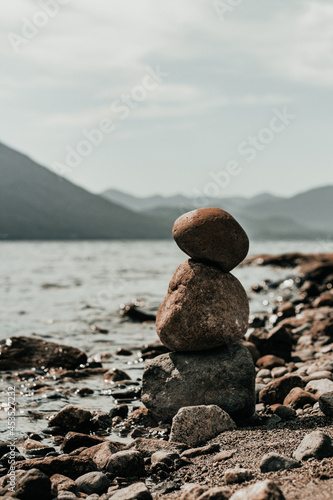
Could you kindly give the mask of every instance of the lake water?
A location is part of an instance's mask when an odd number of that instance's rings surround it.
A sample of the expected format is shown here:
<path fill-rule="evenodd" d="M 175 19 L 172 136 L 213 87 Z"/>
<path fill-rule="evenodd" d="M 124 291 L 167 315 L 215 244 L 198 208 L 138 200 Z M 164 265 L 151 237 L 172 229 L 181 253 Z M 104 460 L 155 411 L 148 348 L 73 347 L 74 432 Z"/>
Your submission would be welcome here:
<path fill-rule="evenodd" d="M 186 257 L 178 248 L 174 241 L 158 241 L 56 242 L 0 242 L 1 309 L 0 314 L 1 338 L 16 335 L 36 335 L 49 340 L 79 347 L 91 358 L 107 352 L 113 355 L 104 365 L 109 368 L 118 367 L 126 370 L 134 380 L 140 380 L 144 364 L 140 359 L 140 352 L 136 349 L 133 356 L 126 358 L 114 354 L 119 347 L 136 347 L 158 339 L 153 324 L 143 324 L 124 321 L 119 314 L 119 306 L 140 298 L 145 304 L 144 308 L 156 312 L 167 290 L 168 284 L 175 269 Z M 21 397 L 18 402 L 19 413 L 22 418 L 21 430 L 31 428 L 30 412 L 34 409 L 46 414 L 58 410 L 66 404 L 76 404 L 89 409 L 101 409 L 107 412 L 115 402 L 100 378 L 76 381 L 75 388 L 90 386 L 95 392 L 91 397 L 81 398 L 73 391 L 73 384 L 59 384 L 59 399 L 50 399 L 44 394 L 38 397 L 32 393 L 27 382 L 20 384 Z M 291 270 L 276 270 L 265 267 L 244 267 L 233 271 L 248 292 L 250 286 L 268 278 L 274 280 L 291 274 Z M 251 245 L 250 254 L 265 253 L 278 253 L 294 251 L 318 252 L 318 242 L 256 242 Z M 271 296 L 250 294 L 251 313 L 267 310 Z M 109 330 L 107 334 L 95 333 L 90 326 L 95 325 Z M 45 420 L 33 424 L 37 430 L 45 426 Z M 2 378 L 2 391 L 8 382 Z"/>

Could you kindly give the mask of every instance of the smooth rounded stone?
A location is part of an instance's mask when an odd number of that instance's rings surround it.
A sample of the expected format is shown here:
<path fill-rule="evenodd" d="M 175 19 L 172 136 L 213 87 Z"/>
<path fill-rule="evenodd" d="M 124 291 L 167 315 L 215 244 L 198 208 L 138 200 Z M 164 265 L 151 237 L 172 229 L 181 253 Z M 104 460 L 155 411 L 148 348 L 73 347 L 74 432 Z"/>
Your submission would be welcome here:
<path fill-rule="evenodd" d="M 148 361 L 143 374 L 141 401 L 156 415 L 163 420 L 171 420 L 182 406 L 217 405 L 225 411 L 237 422 L 252 416 L 255 409 L 255 393 L 254 389 L 255 373 L 254 365 L 248 349 L 240 344 L 231 344 L 231 345 L 211 351 L 181 353 L 175 352 L 162 355 Z"/>
<path fill-rule="evenodd" d="M 49 446 L 41 443 L 32 439 L 28 438 L 22 444 L 22 448 L 26 455 L 30 456 L 40 456 L 38 457 L 44 456 L 51 452 L 55 452 L 55 448 Z"/>
<path fill-rule="evenodd" d="M 283 324 L 279 324 L 268 332 L 265 328 L 255 328 L 250 334 L 247 340 L 254 343 L 263 358 L 266 355 L 273 355 L 281 359 L 286 360 L 290 359 L 293 346 L 293 340 L 290 326 Z"/>
<path fill-rule="evenodd" d="M 326 416 L 333 417 L 333 391 L 331 392 L 323 393 L 319 398 L 319 405 L 320 409 Z"/>
<path fill-rule="evenodd" d="M 286 500 L 281 490 L 277 484 L 270 480 L 265 480 L 267 481 L 262 481 L 249 486 L 238 491 L 231 496 L 230 500 Z"/>
<path fill-rule="evenodd" d="M 193 406 L 181 408 L 172 420 L 172 426 L 169 441 L 182 442 L 190 447 L 194 447 L 203 444 L 225 431 L 235 429 L 236 425 L 228 413 L 224 411 L 219 407 L 215 405 L 202 406 Z"/>
<path fill-rule="evenodd" d="M 176 452 L 164 450 L 161 450 L 156 452 L 151 455 L 151 466 L 155 466 L 159 464 L 163 464 L 168 466 L 172 466 L 174 462 L 180 458 L 180 455 Z"/>
<path fill-rule="evenodd" d="M 74 492 L 62 490 L 58 493 L 57 499 L 55 500 L 77 500 L 78 498 Z"/>
<path fill-rule="evenodd" d="M 308 382 L 305 388 L 305 390 L 306 390 L 315 394 L 318 396 L 320 396 L 325 393 L 333 391 L 333 381 L 328 379 L 321 379 L 319 380 L 315 380 Z"/>
<path fill-rule="evenodd" d="M 226 484 L 231 484 L 240 483 L 251 480 L 253 477 L 253 475 L 251 471 L 247 469 L 241 468 L 236 468 L 232 469 L 227 469 L 225 472 L 224 476 L 224 480 Z"/>
<path fill-rule="evenodd" d="M 89 495 L 94 493 L 101 494 L 106 493 L 111 483 L 111 482 L 107 475 L 101 472 L 91 472 L 86 474 L 85 474 L 76 479 L 75 483 L 76 483 L 78 491 Z"/>
<path fill-rule="evenodd" d="M 107 441 L 85 449 L 79 454 L 79 458 L 91 460 L 100 471 L 107 470 L 109 462 L 113 454 L 114 454 L 123 449 L 124 449 L 125 445 L 123 443 L 115 442 L 107 440 Z"/>
<path fill-rule="evenodd" d="M 145 472 L 144 459 L 143 455 L 139 451 L 131 450 L 123 450 L 112 455 L 109 460 L 107 465 L 106 470 L 113 473 L 117 476 L 124 477 L 139 477 L 143 476 Z"/>
<path fill-rule="evenodd" d="M 294 387 L 303 387 L 303 382 L 300 376 L 294 375 L 287 375 L 280 378 L 275 379 L 271 382 L 264 388 L 260 391 L 259 398 L 259 402 L 270 405 L 278 403 L 283 403 L 285 398 Z"/>
<path fill-rule="evenodd" d="M 207 486 L 195 484 L 186 484 L 182 489 L 182 495 L 179 500 L 227 500 L 230 498 L 231 494 L 230 490 L 225 487 L 216 487 L 210 488 Z"/>
<path fill-rule="evenodd" d="M 277 366 L 279 367 L 275 367 L 271 370 L 271 374 L 273 378 L 279 378 L 287 374 L 288 373 L 288 369 L 286 367 L 282 366 Z"/>
<path fill-rule="evenodd" d="M 64 429 L 72 430 L 82 426 L 88 423 L 92 416 L 90 411 L 72 405 L 68 405 L 60 411 L 49 420 L 48 425 L 52 427 L 58 427 Z"/>
<path fill-rule="evenodd" d="M 36 468 L 32 468 L 31 470 L 25 471 L 16 471 L 15 474 L 15 487 L 14 485 L 15 492 L 12 492 L 10 488 L 12 488 L 10 481 L 10 475 L 5 477 L 9 479 L 7 483 L 6 479 L 2 484 L 8 483 L 3 487 L 0 487 L 0 498 L 7 498 L 12 495 L 12 497 L 27 500 L 37 498 L 41 500 L 50 500 L 51 496 L 51 481 L 46 475 Z"/>
<path fill-rule="evenodd" d="M 309 434 L 305 436 L 296 450 L 294 451 L 293 456 L 297 461 L 306 460 L 310 458 L 315 458 L 319 460 L 324 458 L 333 456 L 333 449 L 332 442 L 331 438 L 327 435 L 320 431 L 314 431 Z"/>
<path fill-rule="evenodd" d="M 317 371 L 307 376 L 303 377 L 304 382 L 307 383 L 311 381 L 316 380 L 327 379 L 332 380 L 333 376 L 331 372 L 327 370 L 323 370 L 325 371 Z"/>
<path fill-rule="evenodd" d="M 220 451 L 220 445 L 217 443 L 213 443 L 205 446 L 195 448 L 191 448 L 187 450 L 186 450 L 181 454 L 181 458 L 193 458 L 199 456 L 206 455 L 218 452 Z"/>
<path fill-rule="evenodd" d="M 130 445 L 128 445 L 127 449 L 133 449 L 141 452 L 145 459 L 146 458 L 151 457 L 152 454 L 159 451 L 166 451 L 180 453 L 184 451 L 188 447 L 182 443 L 178 443 L 166 441 L 159 439 L 140 438 L 136 438 Z"/>
<path fill-rule="evenodd" d="M 182 263 L 175 272 L 170 282 L 167 294 L 157 314 L 156 323 L 156 330 L 162 343 L 172 351 L 193 351 L 211 349 L 242 339 L 248 328 L 249 304 L 248 297 L 241 283 L 231 274 L 225 273 L 214 267 L 190 260 Z"/>
<path fill-rule="evenodd" d="M 113 500 L 152 500 L 152 496 L 146 486 L 143 482 L 138 482 L 126 487 L 121 489 L 112 494 L 109 498 Z"/>
<path fill-rule="evenodd" d="M 125 380 L 131 380 L 131 378 L 126 372 L 122 370 L 117 368 L 113 368 L 104 373 L 103 376 L 104 381 L 109 383 L 113 382 L 117 382 Z"/>
<path fill-rule="evenodd" d="M 261 390 L 265 388 L 267 386 L 263 383 L 260 383 L 256 382 L 255 387 L 256 403 L 259 403 L 259 399 Z"/>
<path fill-rule="evenodd" d="M 279 454 L 273 452 L 268 454 L 264 455 L 260 463 L 260 468 L 261 472 L 269 472 L 281 470 L 287 470 L 300 467 L 300 463 L 297 461 Z"/>
<path fill-rule="evenodd" d="M 294 387 L 286 397 L 283 403 L 286 406 L 290 406 L 294 408 L 303 408 L 306 404 L 310 404 L 311 406 L 317 402 L 317 397 L 310 393 L 304 390 L 300 387 Z"/>
<path fill-rule="evenodd" d="M 281 358 L 274 355 L 266 355 L 258 359 L 256 364 L 259 368 L 268 370 L 269 372 L 269 376 L 271 376 L 270 370 L 276 367 L 284 367 L 285 363 L 285 360 Z"/>
<path fill-rule="evenodd" d="M 276 404 L 272 406 L 271 407 L 272 412 L 283 420 L 287 420 L 296 416 L 296 412 L 294 409 L 284 405 L 278 404 Z"/>
<path fill-rule="evenodd" d="M 76 484 L 73 480 L 68 477 L 61 474 L 54 474 L 50 477 L 51 485 L 51 492 L 54 497 L 56 497 L 61 490 L 62 492 L 62 490 L 75 492 L 76 488 Z"/>
<path fill-rule="evenodd" d="M 271 374 L 270 370 L 266 369 L 262 369 L 257 373 L 256 378 L 260 379 L 271 378 Z"/>
<path fill-rule="evenodd" d="M 65 436 L 60 448 L 64 453 L 70 453 L 75 450 L 82 447 L 88 448 L 104 442 L 103 439 L 93 435 L 84 434 L 75 432 L 68 432 Z"/>
<path fill-rule="evenodd" d="M 213 263 L 221 268 L 224 272 L 229 272 L 245 259 L 249 248 L 249 240 L 244 230 L 234 218 L 227 212 L 221 209 L 211 207 L 194 210 L 184 214 L 177 219 L 174 224 L 172 234 L 179 248 L 192 258 L 199 261 Z"/>

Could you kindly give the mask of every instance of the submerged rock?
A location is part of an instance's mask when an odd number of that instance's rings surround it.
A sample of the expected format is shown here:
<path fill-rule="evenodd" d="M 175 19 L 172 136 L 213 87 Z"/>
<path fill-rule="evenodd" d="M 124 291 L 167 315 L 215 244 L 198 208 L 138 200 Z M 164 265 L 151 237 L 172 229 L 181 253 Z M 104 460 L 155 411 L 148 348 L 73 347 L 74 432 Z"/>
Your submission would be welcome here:
<path fill-rule="evenodd" d="M 72 405 L 68 405 L 60 411 L 49 420 L 48 425 L 51 426 L 58 427 L 62 429 L 71 430 L 79 428 L 87 424 L 90 420 L 92 415 L 90 411 Z"/>
<path fill-rule="evenodd" d="M 0 370 L 12 370 L 25 368 L 46 367 L 44 368 L 59 367 L 70 369 L 74 369 L 87 362 L 87 357 L 84 352 L 77 348 L 52 342 L 46 341 L 40 338 L 20 336 L 22 337 L 10 337 L 4 340 L 0 341 Z"/>
<path fill-rule="evenodd" d="M 156 329 L 162 343 L 172 351 L 193 351 L 211 349 L 233 342 L 239 341 L 245 335 L 248 325 L 249 307 L 247 295 L 240 282 L 232 274 L 224 273 L 217 268 L 190 260 L 184 262 L 179 266 L 170 282 L 167 294 L 158 312 L 156 322 Z"/>
<path fill-rule="evenodd" d="M 248 349 L 240 344 L 233 344 L 211 351 L 206 351 L 182 353 L 177 352 L 161 355 L 149 361 L 143 374 L 142 401 L 155 415 L 165 420 L 170 420 L 175 416 L 179 409 L 187 406 L 210 405 L 217 405 L 229 414 L 235 421 L 245 419 L 253 415 L 255 408 L 255 393 L 254 389 L 255 373 L 253 361 Z"/>
<path fill-rule="evenodd" d="M 184 214 L 175 221 L 173 228 L 173 236 L 180 249 L 195 260 L 211 263 L 219 266 L 223 271 L 228 272 L 234 268 L 246 257 L 249 247 L 249 240 L 244 230 L 234 218 L 227 212 L 221 209 L 211 207 L 194 210 Z"/>

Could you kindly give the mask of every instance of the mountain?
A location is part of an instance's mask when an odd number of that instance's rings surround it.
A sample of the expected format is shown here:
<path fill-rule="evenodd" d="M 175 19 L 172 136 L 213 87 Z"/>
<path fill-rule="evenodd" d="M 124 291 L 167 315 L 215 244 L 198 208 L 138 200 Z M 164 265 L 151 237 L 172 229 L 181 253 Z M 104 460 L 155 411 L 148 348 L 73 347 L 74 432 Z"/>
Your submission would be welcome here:
<path fill-rule="evenodd" d="M 99 196 L 92 194 L 62 178 L 36 163 L 26 156 L 0 143 L 0 234 L 2 239 L 28 239 L 37 240 L 64 239 L 154 239 L 170 237 L 171 227 L 165 220 L 159 221 L 146 215 L 133 212 L 126 208 L 106 200 Z"/>
<path fill-rule="evenodd" d="M 124 206 L 134 211 L 143 211 L 153 209 L 153 208 L 166 205 L 166 206 L 175 207 L 184 203 L 186 204 L 188 200 L 185 196 L 181 195 L 177 195 L 166 197 L 159 195 L 150 196 L 146 197 L 137 197 L 133 195 L 128 194 L 115 189 L 109 189 L 100 194 L 102 197 L 120 205 Z"/>
<path fill-rule="evenodd" d="M 150 217 L 154 217 L 159 220 L 164 220 L 171 227 L 175 219 L 185 212 L 204 206 L 214 206 L 222 208 L 231 213 L 244 227 L 251 239 L 299 239 L 332 239 L 333 235 L 332 213 L 333 209 L 333 186 L 328 186 L 308 191 L 289 198 L 280 197 L 265 193 L 250 198 L 240 197 L 216 198 L 197 200 L 180 195 L 172 197 L 157 197 L 139 198 L 116 191 L 118 203 L 126 206 L 128 195 L 132 207 Z M 109 190 L 101 194 L 110 200 L 114 200 L 114 190 Z"/>
<path fill-rule="evenodd" d="M 266 217 L 278 214 L 282 216 L 292 216 L 295 221 L 317 230 L 319 229 L 328 233 L 327 236 L 333 236 L 333 223 L 332 219 L 333 207 L 333 186 L 327 186 L 316 188 L 289 198 L 270 200 L 260 200 L 247 208 L 247 212 L 253 216 L 257 216 L 264 213 Z"/>

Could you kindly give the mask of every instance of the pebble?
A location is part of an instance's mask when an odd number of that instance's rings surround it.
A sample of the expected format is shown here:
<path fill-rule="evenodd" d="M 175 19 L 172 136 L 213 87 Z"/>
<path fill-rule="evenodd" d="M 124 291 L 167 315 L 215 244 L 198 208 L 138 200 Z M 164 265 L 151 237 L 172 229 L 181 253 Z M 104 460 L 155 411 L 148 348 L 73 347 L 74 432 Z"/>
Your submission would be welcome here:
<path fill-rule="evenodd" d="M 284 400 L 283 404 L 286 406 L 290 406 L 294 408 L 304 408 L 307 404 L 311 405 L 311 406 L 317 402 L 317 397 L 310 393 L 304 390 L 300 387 L 294 387 L 289 393 Z"/>
<path fill-rule="evenodd" d="M 314 393 L 318 396 L 320 396 L 325 393 L 333 391 L 333 381 L 332 381 L 328 379 L 322 379 L 318 380 L 314 380 L 310 382 L 309 381 L 304 389 Z"/>
<path fill-rule="evenodd" d="M 300 467 L 300 463 L 297 461 L 279 454 L 273 452 L 268 454 L 264 455 L 260 463 L 260 468 L 261 472 L 268 472 L 282 470 L 287 470 L 295 468 Z"/>
<path fill-rule="evenodd" d="M 58 427 L 63 429 L 71 430 L 83 426 L 88 423 L 91 418 L 91 412 L 72 405 L 68 405 L 60 411 L 49 420 L 48 425 L 52 427 Z"/>
<path fill-rule="evenodd" d="M 187 447 L 185 444 L 181 443 L 170 442 L 158 439 L 136 438 L 129 446 L 128 444 L 128 449 L 133 449 L 141 452 L 145 458 L 150 457 L 155 452 L 161 450 L 166 450 L 178 452 L 183 452 Z"/>
<path fill-rule="evenodd" d="M 216 487 L 210 488 L 206 486 L 202 485 L 192 484 L 187 484 L 182 489 L 183 493 L 179 500 L 227 500 L 230 498 L 231 494 L 230 490 L 224 487 Z"/>
<path fill-rule="evenodd" d="M 151 459 L 151 466 L 153 467 L 159 464 L 164 464 L 170 467 L 174 464 L 175 460 L 179 460 L 180 456 L 177 452 L 165 450 L 161 450 L 152 454 Z"/>
<path fill-rule="evenodd" d="M 192 458 L 198 456 L 206 455 L 214 453 L 219 452 L 220 448 L 220 445 L 216 443 L 213 443 L 208 445 L 200 447 L 195 448 L 191 448 L 187 450 L 184 451 L 181 455 L 182 458 Z"/>
<path fill-rule="evenodd" d="M 240 483 L 251 480 L 253 477 L 253 475 L 251 471 L 247 469 L 241 468 L 236 468 L 234 469 L 228 469 L 225 471 L 224 478 L 225 483 L 228 484 Z"/>
<path fill-rule="evenodd" d="M 35 498 L 39 500 L 49 500 L 51 497 L 51 482 L 48 476 L 36 468 L 31 468 L 31 470 L 26 471 L 16 470 L 15 475 L 15 492 L 12 496 L 9 489 L 10 483 L 0 489 L 0 496 L 3 498 L 11 496 L 26 500 L 34 499 Z M 8 475 L 8 483 L 10 478 Z"/>
<path fill-rule="evenodd" d="M 320 431 L 314 431 L 305 436 L 298 447 L 293 454 L 294 459 L 298 461 L 307 460 L 311 458 L 315 458 L 321 460 L 326 457 L 333 457 L 333 448 L 331 438 L 327 435 Z"/>
<path fill-rule="evenodd" d="M 124 371 L 120 369 L 116 368 L 114 368 L 109 370 L 103 374 L 103 378 L 105 382 L 117 382 L 125 380 L 131 380 L 130 376 Z"/>
<path fill-rule="evenodd" d="M 216 436 L 225 431 L 235 429 L 236 425 L 228 413 L 224 411 L 219 407 L 215 405 L 202 405 L 198 406 L 182 407 L 178 412 L 173 419 L 170 436 L 170 441 L 182 442 L 189 446 L 193 447 L 205 443 Z"/>
<path fill-rule="evenodd" d="M 249 247 L 249 241 L 245 232 L 239 224 L 230 214 L 223 210 L 218 208 L 202 208 L 184 214 L 175 221 L 173 228 L 173 236 L 177 244 L 181 250 L 194 259 L 203 262 L 211 262 L 219 266 L 223 271 L 228 272 L 234 268 L 246 257 Z"/>
<path fill-rule="evenodd" d="M 229 500 L 286 500 L 285 497 L 277 484 L 270 480 L 267 480 L 256 483 L 238 491 L 231 496 Z"/>
<path fill-rule="evenodd" d="M 286 375 L 271 382 L 263 389 L 262 389 L 259 395 L 259 401 L 263 403 L 271 405 L 277 403 L 283 403 L 285 398 L 294 387 L 303 387 L 303 381 L 299 376 L 295 375 Z"/>
<path fill-rule="evenodd" d="M 152 500 L 152 497 L 146 485 L 142 482 L 138 482 L 126 487 L 121 489 L 112 494 L 110 498 L 113 500 Z"/>
<path fill-rule="evenodd" d="M 84 447 L 89 447 L 94 446 L 103 442 L 103 439 L 96 436 L 85 434 L 74 432 L 68 432 L 65 436 L 63 441 L 61 445 L 61 450 L 65 453 L 69 453 L 79 448 Z"/>
<path fill-rule="evenodd" d="M 145 472 L 144 459 L 143 455 L 139 451 L 131 450 L 125 450 L 112 454 L 106 465 L 105 470 L 111 472 L 117 476 L 124 477 L 139 477 L 143 476 Z"/>
<path fill-rule="evenodd" d="M 70 491 L 74 492 L 76 489 L 76 482 L 66 476 L 59 474 L 55 474 L 50 477 L 51 485 L 51 493 L 56 497 L 59 492 L 63 490 Z"/>
<path fill-rule="evenodd" d="M 261 368 L 266 369 L 269 374 L 268 376 L 271 377 L 271 372 L 270 370 L 276 367 L 284 367 L 285 363 L 285 360 L 274 355 L 266 355 L 260 358 L 259 358 L 256 364 L 259 368 Z"/>
<path fill-rule="evenodd" d="M 280 367 L 276 367 L 272 368 L 271 373 L 272 377 L 275 378 L 279 378 L 287 374 L 288 373 L 288 369 L 287 368 L 283 366 L 278 366 Z"/>
<path fill-rule="evenodd" d="M 271 411 L 272 409 L 273 413 L 280 417 L 283 420 L 287 420 L 296 416 L 296 412 L 294 409 L 284 405 L 277 404 L 271 406 Z"/>
<path fill-rule="evenodd" d="M 333 417 L 333 391 L 331 392 L 323 393 L 319 398 L 319 406 L 321 410 L 326 416 Z"/>
<path fill-rule="evenodd" d="M 332 380 L 333 375 L 332 374 L 330 371 L 326 370 L 322 371 L 318 371 L 314 372 L 307 376 L 303 377 L 304 382 L 307 383 L 313 380 L 328 379 Z"/>
<path fill-rule="evenodd" d="M 101 472 L 91 472 L 81 476 L 75 480 L 78 491 L 89 495 L 95 493 L 100 495 L 107 492 L 109 486 L 111 482 L 107 475 Z"/>

